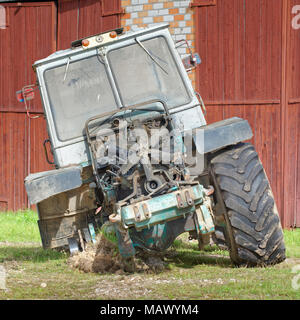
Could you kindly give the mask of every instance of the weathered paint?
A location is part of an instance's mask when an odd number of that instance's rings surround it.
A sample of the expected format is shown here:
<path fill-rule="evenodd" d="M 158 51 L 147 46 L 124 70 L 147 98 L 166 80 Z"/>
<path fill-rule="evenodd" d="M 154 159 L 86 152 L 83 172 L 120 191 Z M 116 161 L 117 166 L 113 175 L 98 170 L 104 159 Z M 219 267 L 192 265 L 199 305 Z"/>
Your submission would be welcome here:
<path fill-rule="evenodd" d="M 184 216 L 190 212 L 194 212 L 197 206 L 203 203 L 204 191 L 202 185 L 197 185 L 192 187 L 187 188 L 163 195 L 131 205 L 125 206 L 121 208 L 121 214 L 122 222 L 127 226 L 134 226 L 138 230 L 144 229 L 156 224 L 161 223 Z M 188 192 L 190 197 L 194 202 L 190 205 L 186 196 L 186 192 Z M 183 203 L 179 206 L 178 198 Z M 145 206 L 147 209 L 147 215 L 145 212 Z M 138 214 L 139 218 L 136 218 Z"/>
<path fill-rule="evenodd" d="M 35 92 L 36 98 L 27 103 L 32 116 L 40 116 L 35 119 L 29 119 L 26 115 L 24 104 L 17 102 L 16 91 L 21 89 L 25 85 L 35 83 L 35 76 L 31 66 L 34 61 L 55 50 L 55 35 L 54 35 L 56 15 L 54 2 L 17 3 L 0 3 L 5 8 L 8 24 L 7 29 L 0 29 L 0 41 L 1 45 L 0 52 L 0 156 L 0 177 L 2 182 L 0 186 L 0 210 L 15 210 L 27 207 L 28 203 L 24 185 L 24 178 L 31 172 L 50 170 L 49 166 L 44 159 L 44 152 L 42 144 L 47 137 L 46 124 L 42 116 L 42 109 L 38 92 Z"/>
<path fill-rule="evenodd" d="M 43 146 L 43 141 L 48 138 L 42 107 L 38 90 L 35 93 L 35 99 L 28 102 L 30 114 L 40 118 L 30 119 L 26 116 L 24 104 L 17 102 L 15 93 L 25 85 L 35 83 L 36 78 L 31 66 L 35 61 L 45 57 L 59 49 L 69 48 L 72 41 L 82 37 L 112 29 L 120 26 L 120 0 L 80 0 L 72 0 L 68 1 L 60 0 L 58 1 L 1 3 L 1 6 L 5 7 L 8 27 L 0 30 L 0 126 L 0 177 L 2 182 L 0 186 L 0 211 L 7 210 L 16 210 L 28 207 L 29 205 L 24 185 L 24 178 L 31 173 L 39 172 L 53 169 L 46 161 Z"/>

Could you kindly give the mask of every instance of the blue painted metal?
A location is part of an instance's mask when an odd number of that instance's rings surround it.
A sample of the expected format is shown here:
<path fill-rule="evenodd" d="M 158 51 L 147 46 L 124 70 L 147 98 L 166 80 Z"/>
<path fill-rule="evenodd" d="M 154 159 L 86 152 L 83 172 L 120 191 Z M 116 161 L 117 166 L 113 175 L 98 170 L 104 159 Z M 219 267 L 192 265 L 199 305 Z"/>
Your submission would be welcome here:
<path fill-rule="evenodd" d="M 203 202 L 204 193 L 202 185 L 195 185 L 195 186 L 163 195 L 144 201 L 139 202 L 139 203 L 122 207 L 121 214 L 122 221 L 126 227 L 134 226 L 137 230 L 141 230 L 145 228 L 149 228 L 154 225 L 178 218 L 196 210 L 195 206 L 202 204 Z M 188 192 L 193 200 L 192 204 L 188 203 L 184 193 Z M 178 201 L 178 195 L 182 201 L 182 206 L 179 206 Z M 138 215 L 140 219 L 136 219 Z"/>
<path fill-rule="evenodd" d="M 129 229 L 129 233 L 132 240 L 134 248 L 141 248 L 147 250 L 162 252 L 171 246 L 175 239 L 182 233 L 192 231 L 196 229 L 195 221 L 194 217 L 194 213 L 189 213 L 184 219 L 184 217 L 161 224 L 158 224 L 149 228 L 138 231 L 134 228 Z"/>
<path fill-rule="evenodd" d="M 116 234 L 118 241 L 118 247 L 119 251 L 122 256 L 122 257 L 127 258 L 135 255 L 136 253 L 136 251 L 134 247 L 134 244 L 129 234 L 129 230 L 128 229 L 124 229 L 117 223 L 114 224 Z"/>
<path fill-rule="evenodd" d="M 96 243 L 96 236 L 94 227 L 92 223 L 89 223 L 88 226 L 92 240 L 93 243 Z"/>
<path fill-rule="evenodd" d="M 200 233 L 202 234 L 206 234 L 214 232 L 215 230 L 214 224 L 210 213 L 208 209 L 205 205 L 202 205 L 200 206 L 204 221 L 199 221 L 199 225 Z"/>

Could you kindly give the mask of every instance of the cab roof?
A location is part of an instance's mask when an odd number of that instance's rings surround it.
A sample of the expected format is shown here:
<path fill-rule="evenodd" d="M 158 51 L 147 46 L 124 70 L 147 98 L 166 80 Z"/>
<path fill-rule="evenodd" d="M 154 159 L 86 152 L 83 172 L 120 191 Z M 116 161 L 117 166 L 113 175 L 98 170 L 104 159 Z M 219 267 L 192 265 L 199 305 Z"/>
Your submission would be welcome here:
<path fill-rule="evenodd" d="M 91 48 L 92 49 L 96 47 L 100 47 L 108 45 L 112 43 L 120 42 L 134 37 L 139 36 L 156 31 L 170 27 L 166 22 L 161 24 L 157 24 L 156 26 L 140 29 L 136 31 L 128 31 L 124 33 L 120 33 L 121 29 L 117 29 L 109 31 L 96 35 L 95 35 L 78 40 L 72 42 L 71 48 L 64 50 L 60 50 L 55 52 L 47 57 L 43 59 L 37 60 L 33 65 L 34 69 L 40 65 L 45 64 L 54 60 L 60 59 L 64 57 L 67 57 L 76 53 L 82 52 L 90 49 L 84 49 L 82 45 L 78 45 L 82 40 L 89 39 L 93 37 L 101 36 L 109 34 L 112 31 L 118 30 L 117 33 L 119 33 L 116 38 L 112 38 L 111 41 L 107 41 Z"/>

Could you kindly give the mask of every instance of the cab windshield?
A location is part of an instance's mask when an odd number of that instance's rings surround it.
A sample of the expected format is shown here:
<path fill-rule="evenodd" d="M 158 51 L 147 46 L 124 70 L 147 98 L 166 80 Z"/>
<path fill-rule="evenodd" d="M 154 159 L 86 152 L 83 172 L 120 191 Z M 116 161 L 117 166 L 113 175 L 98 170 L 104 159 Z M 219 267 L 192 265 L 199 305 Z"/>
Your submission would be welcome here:
<path fill-rule="evenodd" d="M 108 57 L 120 94 L 124 106 L 129 106 L 134 104 L 156 99 L 163 100 L 167 105 L 169 109 L 183 105 L 189 102 L 190 98 L 188 93 L 166 41 L 163 37 L 158 37 L 152 39 L 140 42 L 137 38 L 135 44 L 115 50 L 109 52 Z"/>
<path fill-rule="evenodd" d="M 86 120 L 96 115 L 117 109 L 117 105 L 106 72 L 104 64 L 100 60 L 98 56 L 94 56 L 86 59 L 74 62 L 70 61 L 68 64 L 45 71 L 44 77 L 47 89 L 56 130 L 59 140 L 63 141 L 82 136 L 84 135 L 84 125 Z"/>
<path fill-rule="evenodd" d="M 104 61 L 104 57 L 95 53 L 92 57 L 77 61 L 70 59 L 67 64 L 44 71 L 44 77 L 57 134 L 59 140 L 64 141 L 85 135 L 84 129 L 85 120 L 100 114 L 116 110 L 118 107 L 110 81 L 114 81 L 118 91 L 117 93 L 124 107 L 156 99 L 164 101 L 169 109 L 186 104 L 191 100 L 166 41 L 162 36 L 141 42 L 137 38 L 134 44 L 109 51 L 107 57 L 114 79 L 109 79 Z"/>

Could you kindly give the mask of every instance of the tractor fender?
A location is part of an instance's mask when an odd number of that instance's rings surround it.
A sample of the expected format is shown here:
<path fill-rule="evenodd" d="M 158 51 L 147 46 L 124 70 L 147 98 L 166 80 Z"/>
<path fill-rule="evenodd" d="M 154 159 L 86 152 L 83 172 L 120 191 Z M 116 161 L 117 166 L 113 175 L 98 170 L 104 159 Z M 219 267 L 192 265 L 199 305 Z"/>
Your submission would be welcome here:
<path fill-rule="evenodd" d="M 83 184 L 81 175 L 82 171 L 82 166 L 73 166 L 67 168 L 51 170 L 34 174 L 31 174 L 25 178 L 25 186 L 30 204 L 36 204 L 50 197 L 73 189 L 78 188 Z"/>
<path fill-rule="evenodd" d="M 201 154 L 205 154 L 216 151 L 225 147 L 236 144 L 240 142 L 248 140 L 253 137 L 253 133 L 249 124 L 248 121 L 237 117 L 231 118 L 214 123 L 204 126 L 203 126 L 196 130 L 196 133 L 193 138 L 197 151 Z"/>

